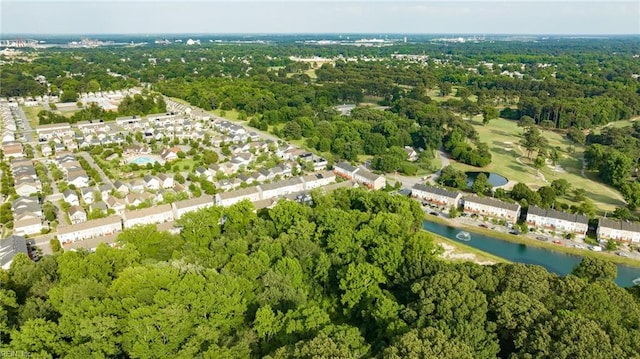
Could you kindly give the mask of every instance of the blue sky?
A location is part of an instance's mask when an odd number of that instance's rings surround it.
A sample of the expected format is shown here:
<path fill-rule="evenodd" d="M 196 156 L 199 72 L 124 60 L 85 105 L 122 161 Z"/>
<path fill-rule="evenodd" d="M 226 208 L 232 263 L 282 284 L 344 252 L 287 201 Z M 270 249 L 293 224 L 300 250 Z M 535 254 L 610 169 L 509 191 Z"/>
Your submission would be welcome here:
<path fill-rule="evenodd" d="M 0 0 L 0 33 L 55 34 L 202 33 L 453 33 L 496 34 L 640 34 L 640 1 L 546 1 L 542 0 L 524 1 L 333 1 L 326 0 L 314 1 L 289 0 L 285 1 L 150 1 L 54 1 Z"/>

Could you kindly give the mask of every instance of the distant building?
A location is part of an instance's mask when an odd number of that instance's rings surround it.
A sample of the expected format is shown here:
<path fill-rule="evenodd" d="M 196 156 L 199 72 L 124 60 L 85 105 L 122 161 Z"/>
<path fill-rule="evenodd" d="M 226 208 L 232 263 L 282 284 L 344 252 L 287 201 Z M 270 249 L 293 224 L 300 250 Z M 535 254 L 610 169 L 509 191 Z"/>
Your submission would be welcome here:
<path fill-rule="evenodd" d="M 411 196 L 422 201 L 428 202 L 433 205 L 444 207 L 459 207 L 462 196 L 461 193 L 450 191 L 440 188 L 431 186 L 427 186 L 423 184 L 416 184 L 412 187 Z"/>
<path fill-rule="evenodd" d="M 610 240 L 631 243 L 640 243 L 640 224 L 638 223 L 622 221 L 617 221 L 606 218 L 600 218 L 599 221 L 596 233 L 598 241 L 602 242 Z"/>
<path fill-rule="evenodd" d="M 464 212 L 498 219 L 503 219 L 515 223 L 519 217 L 521 208 L 519 204 L 509 203 L 497 200 L 492 198 L 472 196 L 463 197 Z"/>
<path fill-rule="evenodd" d="M 130 228 L 136 225 L 156 224 L 175 220 L 172 207 L 168 204 L 158 206 L 142 209 L 130 211 L 125 211 L 123 216 L 124 218 L 124 228 Z"/>
<path fill-rule="evenodd" d="M 584 237 L 588 229 L 588 219 L 586 216 L 579 214 L 574 214 L 558 211 L 551 209 L 546 210 L 535 206 L 529 206 L 526 219 L 527 225 L 542 229 L 554 231 L 560 234 L 565 233 L 573 233 L 580 237 Z"/>
<path fill-rule="evenodd" d="M 201 209 L 210 207 L 214 206 L 214 197 L 206 195 L 199 197 L 176 202 L 172 204 L 172 207 L 174 212 L 174 216 L 176 220 L 181 218 L 185 213 L 196 211 Z"/>
<path fill-rule="evenodd" d="M 352 166 L 345 162 L 341 162 L 334 165 L 334 173 L 339 176 L 345 179 L 349 180 L 353 179 L 354 181 L 371 189 L 375 190 L 383 188 L 386 184 L 386 180 L 384 176 L 374 174 L 365 169 Z"/>
<path fill-rule="evenodd" d="M 227 207 L 246 199 L 252 202 L 256 202 L 261 200 L 261 193 L 259 189 L 255 187 L 247 187 L 249 188 L 234 190 L 234 191 L 218 193 L 215 197 L 215 204 L 221 206 Z"/>
<path fill-rule="evenodd" d="M 103 218 L 89 221 L 69 226 L 59 227 L 58 226 L 57 235 L 58 240 L 62 243 L 67 243 L 94 238 L 110 235 L 118 232 L 122 230 L 122 225 L 121 218 L 117 216 L 111 216 Z"/>
<path fill-rule="evenodd" d="M 386 184 L 386 179 L 384 176 L 375 174 L 361 168 L 359 168 L 355 173 L 353 178 L 357 183 L 362 184 L 369 188 L 369 189 L 376 190 L 384 188 Z"/>

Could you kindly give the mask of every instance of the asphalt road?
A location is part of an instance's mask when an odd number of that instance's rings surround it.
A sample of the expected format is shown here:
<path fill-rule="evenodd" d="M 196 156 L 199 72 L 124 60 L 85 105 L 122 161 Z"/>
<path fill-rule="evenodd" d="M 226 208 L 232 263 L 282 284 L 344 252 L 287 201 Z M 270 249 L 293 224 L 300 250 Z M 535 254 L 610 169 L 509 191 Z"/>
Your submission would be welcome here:
<path fill-rule="evenodd" d="M 79 152 L 77 153 L 85 159 L 86 159 L 89 164 L 92 168 L 96 169 L 101 178 L 102 182 L 106 184 L 111 184 L 109 185 L 113 186 L 113 184 L 103 171 L 101 167 L 95 162 L 89 153 L 85 152 Z"/>

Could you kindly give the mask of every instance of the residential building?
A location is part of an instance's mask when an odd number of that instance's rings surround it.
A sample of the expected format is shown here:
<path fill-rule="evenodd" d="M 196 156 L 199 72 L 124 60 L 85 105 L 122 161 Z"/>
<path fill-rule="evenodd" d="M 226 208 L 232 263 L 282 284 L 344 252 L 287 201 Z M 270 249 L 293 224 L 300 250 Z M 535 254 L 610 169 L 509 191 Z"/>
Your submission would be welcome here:
<path fill-rule="evenodd" d="M 41 218 L 26 217 L 26 218 L 21 219 L 14 222 L 14 228 L 13 233 L 17 235 L 27 235 L 40 234 L 45 227 L 42 222 Z"/>
<path fill-rule="evenodd" d="M 175 147 L 171 148 L 167 148 L 162 151 L 160 155 L 163 160 L 166 161 L 172 161 L 178 159 L 178 152 L 180 152 L 180 148 L 178 147 Z"/>
<path fill-rule="evenodd" d="M 5 238 L 0 240 L 0 269 L 8 270 L 15 256 L 20 253 L 28 254 L 26 243 L 26 238 L 22 236 L 14 235 Z"/>
<path fill-rule="evenodd" d="M 414 148 L 410 146 L 404 146 L 404 149 L 407 154 L 407 160 L 413 162 L 417 160 L 419 156 L 418 152 L 416 152 Z"/>
<path fill-rule="evenodd" d="M 294 177 L 292 178 L 272 183 L 259 185 L 262 192 L 262 199 L 267 199 L 284 196 L 288 194 L 304 191 L 304 181 L 299 177 Z"/>
<path fill-rule="evenodd" d="M 116 213 L 117 214 L 122 215 L 126 209 L 126 205 L 125 200 L 117 198 L 118 197 L 110 196 L 106 201 L 106 205 L 107 205 L 109 209 L 113 209 Z"/>
<path fill-rule="evenodd" d="M 335 182 L 336 178 L 335 174 L 329 170 L 324 172 L 316 173 L 317 174 L 312 174 L 302 177 L 305 183 L 304 190 L 309 190 L 320 187 L 328 185 Z"/>
<path fill-rule="evenodd" d="M 205 195 L 200 197 L 179 201 L 172 204 L 172 207 L 174 211 L 174 216 L 176 220 L 181 218 L 183 214 L 214 206 L 214 198 L 211 196 Z"/>
<path fill-rule="evenodd" d="M 568 233 L 573 233 L 577 236 L 584 237 L 588 229 L 588 218 L 584 215 L 578 214 L 574 214 L 558 211 L 551 209 L 543 209 L 532 205 L 528 208 L 526 220 L 527 225 L 541 229 L 553 231 L 559 234 Z"/>
<path fill-rule="evenodd" d="M 464 212 L 498 219 L 502 219 L 514 223 L 518 220 L 521 208 L 519 204 L 503 202 L 492 198 L 473 196 L 468 196 L 463 198 Z"/>
<path fill-rule="evenodd" d="M 72 225 L 80 223 L 88 221 L 87 220 L 87 215 L 85 211 L 82 207 L 75 205 L 77 206 L 71 206 L 69 209 L 68 214 Z"/>
<path fill-rule="evenodd" d="M 157 177 L 160 182 L 160 186 L 165 189 L 168 189 L 173 188 L 174 184 L 174 178 L 172 174 L 166 174 L 162 173 L 157 175 Z"/>
<path fill-rule="evenodd" d="M 370 189 L 375 190 L 381 189 L 385 187 L 386 183 L 386 178 L 381 175 L 374 174 L 364 169 L 360 168 L 354 173 L 353 179 L 358 183 L 364 185 Z"/>
<path fill-rule="evenodd" d="M 640 243 L 640 225 L 639 223 L 624 221 L 617 221 L 606 218 L 600 218 L 599 221 L 596 235 L 599 242 L 605 242 L 609 240 L 631 243 Z"/>
<path fill-rule="evenodd" d="M 358 171 L 358 168 L 351 165 L 345 162 L 341 162 L 334 165 L 334 170 L 335 174 L 340 176 L 346 179 L 353 179 L 356 171 Z"/>
<path fill-rule="evenodd" d="M 221 206 L 227 207 L 246 199 L 252 202 L 255 202 L 261 200 L 261 192 L 259 188 L 255 187 L 247 187 L 249 188 L 234 190 L 234 191 L 218 193 L 215 197 L 215 204 Z"/>
<path fill-rule="evenodd" d="M 80 204 L 79 202 L 79 198 L 75 191 L 70 189 L 68 189 L 63 192 L 63 195 L 64 201 L 68 203 L 73 206 L 74 205 L 78 206 Z"/>
<path fill-rule="evenodd" d="M 93 238 L 111 235 L 122 230 L 122 224 L 120 216 L 110 216 L 104 218 L 88 221 L 70 226 L 58 227 L 57 234 L 58 239 L 62 244 Z"/>
<path fill-rule="evenodd" d="M 168 204 L 142 209 L 124 212 L 124 228 L 130 228 L 136 225 L 141 225 L 161 223 L 175 220 L 172 207 Z"/>
<path fill-rule="evenodd" d="M 81 169 L 76 169 L 78 170 L 69 170 L 67 174 L 67 180 L 69 184 L 72 184 L 76 186 L 76 188 L 81 188 L 90 186 L 89 185 L 89 178 L 85 171 Z"/>
<path fill-rule="evenodd" d="M 145 175 L 143 178 L 145 188 L 153 190 L 159 190 L 161 186 L 160 180 L 157 177 L 149 175 Z"/>
<path fill-rule="evenodd" d="M 461 193 L 446 190 L 441 188 L 420 184 L 416 184 L 412 187 L 411 196 L 422 201 L 428 202 L 430 204 L 441 207 L 450 207 L 452 206 L 456 208 L 460 206 L 460 201 L 462 197 Z"/>

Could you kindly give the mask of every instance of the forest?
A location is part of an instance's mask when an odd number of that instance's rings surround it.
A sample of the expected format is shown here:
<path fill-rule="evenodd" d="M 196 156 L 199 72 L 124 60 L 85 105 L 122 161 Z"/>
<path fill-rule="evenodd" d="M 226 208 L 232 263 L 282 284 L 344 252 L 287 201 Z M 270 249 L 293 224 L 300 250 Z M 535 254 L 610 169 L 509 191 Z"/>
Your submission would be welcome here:
<path fill-rule="evenodd" d="M 250 125 L 288 139 L 303 141 L 305 145 L 335 159 L 355 161 L 370 155 L 373 168 L 382 172 L 398 171 L 410 175 L 430 169 L 434 151 L 443 147 L 455 160 L 477 167 L 487 166 L 492 160 L 484 139 L 480 139 L 466 120 L 482 114 L 484 124 L 499 116 L 515 120 L 527 119 L 534 125 L 576 135 L 619 120 L 626 120 L 640 114 L 640 65 L 636 59 L 640 46 L 636 38 L 586 39 L 557 39 L 535 42 L 508 41 L 449 44 L 430 42 L 379 47 L 365 47 L 304 45 L 281 39 L 277 46 L 265 44 L 209 44 L 192 48 L 177 45 L 110 49 L 55 49 L 32 53 L 32 61 L 16 60 L 3 67 L 1 96 L 71 93 L 128 88 L 135 85 L 148 85 L 165 95 L 182 99 L 205 110 L 237 111 L 239 119 L 248 119 Z M 370 104 L 370 109 L 358 109 L 350 116 L 340 116 L 333 107 L 345 103 Z M 402 150 L 405 145 L 425 151 L 416 163 L 408 162 Z M 331 63 L 299 62 L 293 58 L 331 58 Z M 51 84 L 47 89 L 32 79 L 44 75 Z M 421 56 L 421 60 L 406 60 L 402 54 Z M 42 121 L 52 121 L 50 115 Z"/>
<path fill-rule="evenodd" d="M 441 249 L 422 228 L 423 213 L 418 203 L 405 197 L 360 189 L 342 189 L 326 195 L 314 191 L 312 206 L 281 200 L 274 208 L 255 211 L 248 201 L 226 208 L 214 207 L 186 214 L 180 221 L 181 234 L 156 231 L 154 226 L 135 227 L 120 234 L 115 248 L 100 244 L 96 251 L 68 251 L 47 256 L 35 263 L 20 254 L 6 271 L 0 271 L 0 351 L 28 352 L 33 358 L 80 357 L 129 358 L 185 357 L 194 358 L 496 358 L 626 358 L 640 356 L 640 290 L 615 285 L 616 265 L 587 257 L 565 278 L 547 272 L 543 267 L 519 264 L 479 265 L 469 262 L 451 262 L 438 259 Z"/>

